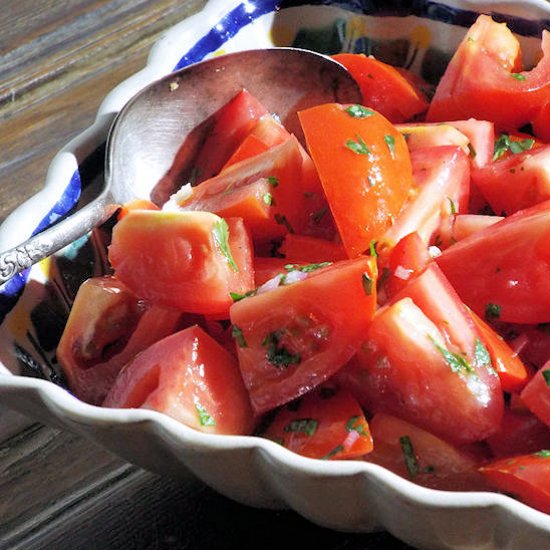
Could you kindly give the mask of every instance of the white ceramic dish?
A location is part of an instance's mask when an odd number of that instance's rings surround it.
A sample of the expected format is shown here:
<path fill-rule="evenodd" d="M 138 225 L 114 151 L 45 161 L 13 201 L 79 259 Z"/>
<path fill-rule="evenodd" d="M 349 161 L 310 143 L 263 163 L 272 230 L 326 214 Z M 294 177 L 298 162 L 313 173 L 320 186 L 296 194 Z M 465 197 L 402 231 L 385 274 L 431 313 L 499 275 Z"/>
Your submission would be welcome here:
<path fill-rule="evenodd" d="M 407 481 L 376 465 L 355 461 L 317 461 L 300 457 L 269 441 L 252 437 L 202 435 L 162 414 L 143 410 L 108 410 L 83 404 L 56 383 L 55 346 L 78 282 L 102 270 L 103 257 L 100 239 L 84 239 L 0 288 L 0 402 L 41 421 L 88 436 L 130 461 L 157 472 L 176 476 L 187 468 L 220 492 L 240 502 L 259 507 L 289 507 L 318 524 L 341 530 L 367 532 L 383 528 L 410 544 L 423 548 L 550 548 L 550 517 L 498 493 L 454 493 L 425 489 Z M 438 73 L 478 12 L 503 14 L 520 37 L 526 54 L 534 55 L 542 28 L 550 28 L 550 5 L 544 0 L 482 2 L 451 0 L 432 1 L 339 1 L 211 0 L 201 13 L 169 30 L 153 48 L 146 68 L 114 89 L 101 104 L 95 124 L 63 149 L 51 163 L 45 189 L 13 213 L 0 228 L 0 250 L 12 247 L 38 228 L 50 224 L 77 202 L 82 185 L 102 176 L 101 146 L 115 114 L 138 89 L 169 71 L 223 51 L 274 45 L 293 45 L 350 50 L 374 51 L 382 59 L 411 67 L 414 71 Z"/>

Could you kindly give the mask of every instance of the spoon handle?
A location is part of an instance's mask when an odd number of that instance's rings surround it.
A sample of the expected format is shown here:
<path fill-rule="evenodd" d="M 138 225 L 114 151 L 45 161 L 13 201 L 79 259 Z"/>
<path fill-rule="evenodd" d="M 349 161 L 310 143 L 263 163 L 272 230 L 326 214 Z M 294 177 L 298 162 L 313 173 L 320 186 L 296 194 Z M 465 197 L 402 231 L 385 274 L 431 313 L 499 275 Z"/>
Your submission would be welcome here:
<path fill-rule="evenodd" d="M 39 233 L 13 248 L 0 253 L 0 284 L 5 283 L 17 274 L 49 256 L 87 233 L 110 217 L 117 210 L 118 205 L 113 202 L 109 194 L 102 194 L 93 201 L 78 211 L 45 230 Z"/>

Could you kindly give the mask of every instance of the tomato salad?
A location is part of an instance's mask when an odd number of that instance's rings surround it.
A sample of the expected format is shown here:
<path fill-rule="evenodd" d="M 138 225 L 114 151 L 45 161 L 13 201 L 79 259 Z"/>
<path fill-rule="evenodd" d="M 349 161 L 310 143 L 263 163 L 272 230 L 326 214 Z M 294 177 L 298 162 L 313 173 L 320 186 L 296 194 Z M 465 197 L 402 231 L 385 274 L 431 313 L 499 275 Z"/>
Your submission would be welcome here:
<path fill-rule="evenodd" d="M 550 188 L 550 33 L 543 32 L 541 61 L 529 71 L 523 68 L 519 43 L 507 27 L 482 14 L 467 33 L 434 91 L 418 77 L 360 53 L 334 56 L 356 78 L 365 99 L 361 105 L 322 104 L 298 113 L 306 141 L 302 143 L 244 89 L 215 115 L 214 128 L 197 157 L 193 185 L 186 184 L 163 207 L 144 201 L 123 206 L 113 230 L 109 252 L 112 274 L 86 281 L 80 288 L 58 348 L 58 356 L 71 390 L 85 402 L 109 407 L 146 408 L 163 412 L 195 429 L 216 434 L 252 434 L 272 440 L 301 455 L 319 459 L 360 459 L 380 464 L 417 483 L 433 488 L 468 490 L 493 488 L 510 494 L 550 514 Z"/>

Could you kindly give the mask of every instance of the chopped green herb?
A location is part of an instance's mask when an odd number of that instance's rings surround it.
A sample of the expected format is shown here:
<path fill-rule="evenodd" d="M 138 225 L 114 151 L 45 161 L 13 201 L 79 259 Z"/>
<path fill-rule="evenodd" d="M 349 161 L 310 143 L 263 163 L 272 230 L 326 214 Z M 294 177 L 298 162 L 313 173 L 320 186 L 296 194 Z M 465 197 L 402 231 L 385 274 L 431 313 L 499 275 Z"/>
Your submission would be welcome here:
<path fill-rule="evenodd" d="M 546 458 L 550 458 L 550 450 L 549 450 L 544 449 L 534 453 L 534 455 L 539 457 Z"/>
<path fill-rule="evenodd" d="M 373 240 L 371 240 L 369 247 L 369 253 L 371 257 L 377 257 L 378 255 L 376 248 L 378 243 L 377 241 Z"/>
<path fill-rule="evenodd" d="M 366 436 L 369 434 L 365 431 L 365 427 L 360 416 L 352 416 L 348 421 L 345 426 L 347 431 L 351 432 L 355 431 L 361 435 Z"/>
<path fill-rule="evenodd" d="M 455 215 L 457 212 L 456 206 L 455 203 L 452 198 L 448 197 L 447 197 L 450 207 L 450 211 L 451 215 Z"/>
<path fill-rule="evenodd" d="M 492 368 L 492 363 L 490 355 L 487 349 L 480 339 L 476 337 L 475 345 L 475 349 L 474 353 L 477 366 L 484 366 Z"/>
<path fill-rule="evenodd" d="M 324 217 L 328 210 L 328 206 L 326 205 L 320 209 L 316 212 L 312 214 L 312 219 L 313 221 L 316 225 L 320 223 L 323 217 Z"/>
<path fill-rule="evenodd" d="M 267 335 L 262 342 L 262 346 L 266 348 L 266 359 L 277 368 L 286 368 L 292 364 L 299 364 L 301 361 L 301 357 L 299 353 L 291 353 L 287 348 L 280 344 L 280 340 L 282 336 L 282 331 L 274 331 Z"/>
<path fill-rule="evenodd" d="M 268 178 L 267 176 L 268 183 L 274 188 L 275 188 L 279 185 L 279 181 L 277 177 L 273 176 L 269 176 Z"/>
<path fill-rule="evenodd" d="M 206 410 L 199 402 L 195 402 L 195 407 L 198 414 L 199 420 L 201 426 L 215 426 L 216 424 L 215 420 Z"/>
<path fill-rule="evenodd" d="M 282 225 L 286 228 L 289 233 L 294 233 L 294 230 L 285 215 L 283 215 L 278 213 L 276 214 L 275 215 L 275 220 L 277 224 Z"/>
<path fill-rule="evenodd" d="M 247 347 L 247 343 L 244 337 L 244 335 L 242 331 L 237 325 L 233 325 L 232 328 L 232 336 L 236 341 L 238 345 L 238 346 L 242 348 Z"/>
<path fill-rule="evenodd" d="M 338 445 L 328 453 L 325 456 L 321 457 L 321 460 L 327 460 L 331 458 L 337 454 L 343 451 L 344 449 L 343 445 Z"/>
<path fill-rule="evenodd" d="M 415 479 L 419 472 L 419 466 L 410 437 L 407 435 L 399 437 L 399 441 L 405 465 L 410 475 L 411 479 Z"/>
<path fill-rule="evenodd" d="M 356 154 L 363 155 L 371 155 L 372 153 L 366 144 L 361 136 L 358 134 L 356 135 L 357 141 L 351 139 L 345 142 L 345 146 L 349 149 Z"/>
<path fill-rule="evenodd" d="M 507 151 L 511 151 L 514 154 L 520 153 L 531 149 L 535 145 L 535 140 L 531 138 L 527 138 L 522 140 L 512 140 L 508 134 L 501 134 L 495 142 L 493 160 L 497 160 L 503 156 Z"/>
<path fill-rule="evenodd" d="M 372 294 L 373 288 L 373 280 L 367 273 L 363 273 L 362 276 L 362 283 L 363 289 L 366 295 L 370 296 Z"/>
<path fill-rule="evenodd" d="M 466 359 L 459 354 L 448 350 L 444 347 L 435 342 L 435 340 L 430 336 L 429 336 L 433 344 L 443 357 L 453 372 L 465 374 L 466 373 L 471 374 L 475 372 L 471 365 L 467 361 Z"/>
<path fill-rule="evenodd" d="M 501 306 L 497 304 L 492 303 L 488 303 L 485 308 L 485 318 L 488 320 L 498 319 L 500 317 L 501 311 Z"/>
<path fill-rule="evenodd" d="M 354 118 L 366 118 L 374 115 L 374 111 L 363 106 L 359 105 L 352 105 L 344 110 L 348 113 L 348 114 Z"/>
<path fill-rule="evenodd" d="M 265 193 L 263 196 L 263 202 L 268 206 L 272 206 L 276 203 L 274 203 L 274 199 L 271 193 Z"/>
<path fill-rule="evenodd" d="M 230 296 L 234 302 L 235 302 L 239 301 L 247 297 L 255 296 L 257 291 L 256 289 L 243 293 L 230 292 Z"/>
<path fill-rule="evenodd" d="M 286 425 L 283 429 L 284 432 L 303 433 L 310 437 L 314 435 L 316 431 L 319 424 L 317 420 L 310 418 L 304 418 L 291 421 L 290 424 Z"/>
<path fill-rule="evenodd" d="M 220 219 L 219 221 L 214 224 L 213 231 L 214 240 L 218 248 L 229 264 L 234 271 L 238 272 L 239 270 L 237 265 L 231 253 L 228 240 L 229 238 L 229 229 L 227 223 L 224 219 Z"/>
<path fill-rule="evenodd" d="M 332 262 L 322 262 L 320 263 L 313 263 L 300 266 L 301 265 L 295 264 L 287 264 L 283 267 L 288 271 L 299 271 L 304 273 L 308 273 L 316 270 L 322 268 L 332 265 Z"/>
<path fill-rule="evenodd" d="M 392 135 L 388 134 L 387 134 L 385 135 L 384 136 L 384 140 L 388 146 L 390 153 L 393 159 L 395 156 L 395 139 Z"/>
<path fill-rule="evenodd" d="M 477 155 L 477 153 L 473 145 L 469 142 L 468 144 L 469 154 L 472 159 L 475 159 Z"/>
<path fill-rule="evenodd" d="M 550 387 L 550 369 L 545 369 L 541 373 L 545 381 L 546 385 Z"/>
<path fill-rule="evenodd" d="M 526 81 L 526 76 L 520 73 L 511 73 L 510 75 L 514 78 L 519 81 Z"/>

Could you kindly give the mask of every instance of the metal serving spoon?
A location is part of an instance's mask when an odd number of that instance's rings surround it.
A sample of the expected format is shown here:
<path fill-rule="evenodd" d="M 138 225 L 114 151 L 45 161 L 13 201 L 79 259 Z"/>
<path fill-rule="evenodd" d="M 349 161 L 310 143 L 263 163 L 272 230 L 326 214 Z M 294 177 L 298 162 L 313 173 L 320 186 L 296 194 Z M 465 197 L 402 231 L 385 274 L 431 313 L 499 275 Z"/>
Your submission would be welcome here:
<path fill-rule="evenodd" d="M 122 204 L 138 198 L 147 198 L 161 205 L 192 172 L 194 158 L 212 127 L 212 115 L 244 88 L 264 104 L 269 111 L 277 115 L 290 131 L 302 137 L 295 111 L 326 102 L 359 103 L 362 99 L 358 86 L 343 66 L 325 56 L 304 50 L 289 48 L 274 48 L 237 52 L 198 63 L 168 75 L 146 87 L 130 100 L 116 117 L 109 134 L 105 163 L 105 183 L 100 195 L 81 209 L 17 246 L 0 254 L 0 285 L 20 272 L 71 243 L 108 219 Z M 177 171 L 173 166 L 177 157 Z"/>

